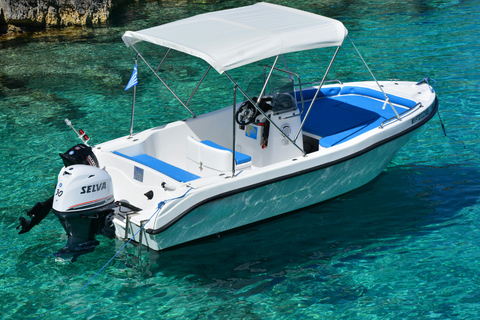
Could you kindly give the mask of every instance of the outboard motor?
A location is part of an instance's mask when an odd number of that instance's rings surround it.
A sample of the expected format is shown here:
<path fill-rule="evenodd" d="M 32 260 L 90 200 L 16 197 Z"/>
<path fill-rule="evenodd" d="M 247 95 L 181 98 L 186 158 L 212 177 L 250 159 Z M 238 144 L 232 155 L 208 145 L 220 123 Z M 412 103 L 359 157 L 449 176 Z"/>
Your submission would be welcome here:
<path fill-rule="evenodd" d="M 33 219 L 20 218 L 20 234 L 30 231 L 34 226 L 41 222 L 52 209 L 54 213 L 59 219 L 67 234 L 68 238 L 67 245 L 54 255 L 59 256 L 75 256 L 92 251 L 100 243 L 95 240 L 95 235 L 100 234 L 110 238 L 114 238 L 115 232 L 112 220 L 114 204 L 113 187 L 110 175 L 105 171 L 99 168 L 99 163 L 91 147 L 84 144 L 79 144 L 60 155 L 65 166 L 59 173 L 57 185 L 54 196 L 43 202 L 39 202 L 26 213 Z"/>
<path fill-rule="evenodd" d="M 81 165 L 70 165 L 62 169 L 59 174 L 56 190 L 53 201 L 53 212 L 58 217 L 68 236 L 68 240 L 67 245 L 58 252 L 56 256 L 70 255 L 80 253 L 90 252 L 100 243 L 94 239 L 96 234 L 103 234 L 108 237 L 113 237 L 114 233 L 113 225 L 110 220 L 114 206 L 113 185 L 110 175 L 105 171 L 96 167 Z"/>

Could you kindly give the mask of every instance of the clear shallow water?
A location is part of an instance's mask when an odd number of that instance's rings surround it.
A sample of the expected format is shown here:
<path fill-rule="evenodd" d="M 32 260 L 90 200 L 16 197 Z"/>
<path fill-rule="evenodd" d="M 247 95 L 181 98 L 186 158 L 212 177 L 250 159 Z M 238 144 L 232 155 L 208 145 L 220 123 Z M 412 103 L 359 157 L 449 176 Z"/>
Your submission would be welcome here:
<path fill-rule="evenodd" d="M 16 235 L 17 220 L 36 202 L 48 198 L 52 193 L 61 162 L 57 155 L 78 142 L 62 120 L 68 116 L 77 127 L 85 128 L 95 144 L 128 133 L 132 92 L 123 92 L 132 70 L 134 54 L 125 48 L 120 38 L 125 30 L 136 30 L 203 12 L 252 3 L 248 1 L 162 1 L 140 1 L 118 9 L 109 25 L 96 28 L 54 30 L 0 44 L 0 158 L 3 163 L 0 226 L 4 232 L 0 252 L 1 263 L 0 280 L 0 314 L 5 318 L 50 318 L 87 319 L 157 319 L 161 318 L 198 319 L 475 319 L 480 311 L 479 218 L 479 78 L 480 1 L 296 1 L 294 7 L 327 15 L 342 20 L 378 78 L 416 80 L 428 76 L 437 80 L 436 90 L 440 100 L 440 111 L 450 137 L 463 143 L 444 137 L 437 116 L 417 136 L 403 148 L 385 171 L 371 183 L 344 196 L 264 224 L 160 254 L 143 250 L 138 260 L 138 248 L 129 246 L 83 290 L 79 291 L 123 245 L 123 241 L 100 238 L 101 245 L 91 254 L 80 257 L 76 263 L 57 263 L 52 255 L 66 243 L 66 236 L 53 214 L 27 234 Z M 149 83 L 151 78 L 140 70 L 139 98 L 137 102 L 136 131 L 176 119 L 179 108 L 164 98 L 165 91 Z M 197 61 L 174 55 L 169 68 L 178 67 L 187 79 L 176 88 L 187 93 L 202 73 Z M 352 47 L 346 44 L 333 70 L 331 78 L 340 77 L 345 80 L 368 80 L 368 74 L 344 58 Z M 214 109 L 226 97 L 209 91 L 202 93 L 213 99 L 212 105 L 195 106 L 202 112 Z M 315 80 L 319 77 L 313 64 L 307 78 Z M 300 64 L 310 65 L 293 56 L 290 67 Z M 214 83 L 220 78 L 212 75 L 207 81 Z"/>

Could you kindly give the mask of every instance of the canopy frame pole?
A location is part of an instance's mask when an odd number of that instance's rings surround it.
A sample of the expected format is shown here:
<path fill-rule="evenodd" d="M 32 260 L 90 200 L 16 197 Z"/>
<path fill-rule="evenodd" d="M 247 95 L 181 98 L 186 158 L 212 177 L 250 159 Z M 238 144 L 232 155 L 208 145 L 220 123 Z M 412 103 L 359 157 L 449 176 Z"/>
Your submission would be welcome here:
<path fill-rule="evenodd" d="M 259 105 L 264 94 L 267 86 L 269 82 L 274 69 L 278 61 L 279 57 L 278 55 L 277 55 L 274 61 L 273 66 L 270 71 L 265 82 L 260 94 L 257 100 L 258 105 Z"/>
<path fill-rule="evenodd" d="M 303 120 L 295 136 L 294 140 L 296 141 L 304 125 L 313 105 L 323 85 L 337 55 L 341 47 L 341 46 L 342 45 L 338 46 L 330 62 L 318 88 L 312 100 Z"/>
<path fill-rule="evenodd" d="M 376 78 L 357 48 L 352 39 L 347 35 L 348 38 L 352 44 L 354 48 L 366 67 L 369 72 L 379 88 L 385 97 L 385 102 L 383 108 L 384 109 L 387 103 L 389 104 L 396 115 L 397 119 L 400 121 L 402 120 L 399 115 L 397 111 L 391 102 L 388 96 L 378 82 Z"/>
<path fill-rule="evenodd" d="M 268 117 L 258 105 L 256 102 L 254 102 L 235 80 L 229 75 L 227 71 L 224 72 L 224 73 L 237 88 L 244 96 L 270 123 L 286 138 L 304 155 L 302 156 L 306 156 L 306 152 L 301 148 L 287 135 L 281 130 L 273 120 Z"/>
<path fill-rule="evenodd" d="M 232 131 L 233 129 L 232 136 L 233 136 L 232 143 L 232 178 L 236 177 L 235 176 L 236 162 L 236 127 L 235 123 L 236 115 L 236 100 L 237 84 L 234 84 L 233 91 L 233 107 L 232 105 L 233 114 Z"/>
<path fill-rule="evenodd" d="M 136 89 L 137 85 L 133 86 L 133 93 L 132 106 L 131 121 L 130 130 L 130 134 L 129 139 L 132 138 L 133 134 L 134 115 L 135 111 L 135 105 L 136 93 Z M 135 58 L 135 66 L 137 66 L 138 58 L 138 53 Z M 137 80 L 138 78 L 138 66 L 137 68 Z"/>
<path fill-rule="evenodd" d="M 186 105 L 189 105 L 190 102 L 193 97 L 197 91 L 201 84 L 204 80 L 207 75 L 211 69 L 213 67 L 209 66 L 204 74 L 193 91 L 186 103 Z"/>
<path fill-rule="evenodd" d="M 158 71 L 167 57 L 171 50 L 169 47 L 168 49 L 164 56 L 157 67 L 155 71 L 158 72 Z"/>
<path fill-rule="evenodd" d="M 153 68 L 140 53 L 134 45 L 132 45 L 132 47 L 137 53 L 137 54 L 162 83 L 178 101 L 191 113 L 194 118 L 196 117 L 195 113 L 188 108 L 188 107 L 181 99 L 166 83 Z"/>

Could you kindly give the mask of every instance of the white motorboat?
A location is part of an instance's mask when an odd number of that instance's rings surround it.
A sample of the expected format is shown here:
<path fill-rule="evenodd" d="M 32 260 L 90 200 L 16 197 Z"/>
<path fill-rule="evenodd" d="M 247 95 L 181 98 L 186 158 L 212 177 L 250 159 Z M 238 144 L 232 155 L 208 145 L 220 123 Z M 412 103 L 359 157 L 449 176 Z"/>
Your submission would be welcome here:
<path fill-rule="evenodd" d="M 258 3 L 250 6 L 204 14 L 143 30 L 125 32 L 122 38 L 126 45 L 133 48 L 136 61 L 145 62 L 139 66 L 151 71 L 189 113 L 191 117 L 139 132 L 133 132 L 136 79 L 132 76 L 133 94 L 132 123 L 129 135 L 90 147 L 86 144 L 78 145 L 62 155 L 66 166 L 60 172 L 55 197 L 37 207 L 52 207 L 70 237 L 61 254 L 93 249 L 97 243 L 93 236 L 100 233 L 134 241 L 155 250 L 161 250 L 258 222 L 333 198 L 366 184 L 380 174 L 399 150 L 436 112 L 439 105 L 434 91 L 427 78 L 419 82 L 397 81 L 377 81 L 373 75 L 371 81 L 357 82 L 327 81 L 327 76 L 341 46 L 348 37 L 346 27 L 337 20 L 290 8 L 266 3 Z M 169 58 L 171 49 L 205 60 L 209 66 L 188 100 L 183 100 L 168 84 L 160 71 L 162 63 Z M 231 84 L 232 99 L 212 112 L 196 115 L 196 104 L 190 104 L 191 98 L 198 90 L 212 68 Z M 333 58 L 318 83 L 306 84 L 301 82 L 300 70 L 288 69 L 288 53 L 332 47 Z M 260 81 L 254 81 L 258 88 L 246 86 L 232 76 L 231 70 L 250 64 L 257 65 L 268 58 L 270 65 L 259 66 Z M 167 49 L 158 66 L 148 61 L 137 47 L 140 41 Z M 32 228 L 24 219 L 22 225 L 24 229 Z"/>

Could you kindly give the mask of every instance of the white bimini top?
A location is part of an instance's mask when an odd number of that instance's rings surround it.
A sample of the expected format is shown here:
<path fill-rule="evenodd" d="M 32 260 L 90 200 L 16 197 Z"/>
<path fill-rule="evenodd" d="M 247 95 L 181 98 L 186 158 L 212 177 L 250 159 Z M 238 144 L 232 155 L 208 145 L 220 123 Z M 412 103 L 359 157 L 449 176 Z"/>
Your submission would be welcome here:
<path fill-rule="evenodd" d="M 203 59 L 220 73 L 257 61 L 282 54 L 312 49 L 341 45 L 348 32 L 340 21 L 315 14 L 283 6 L 266 3 L 257 3 L 253 5 L 232 9 L 202 14 L 151 28 L 138 31 L 127 31 L 122 37 L 127 47 L 139 42 L 144 41 L 183 52 Z"/>

